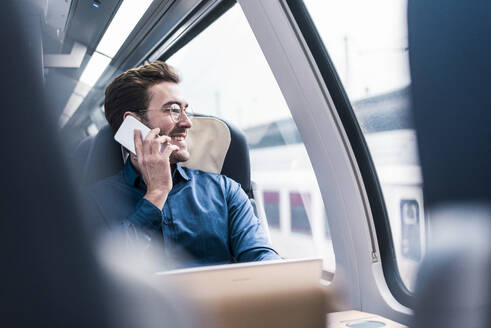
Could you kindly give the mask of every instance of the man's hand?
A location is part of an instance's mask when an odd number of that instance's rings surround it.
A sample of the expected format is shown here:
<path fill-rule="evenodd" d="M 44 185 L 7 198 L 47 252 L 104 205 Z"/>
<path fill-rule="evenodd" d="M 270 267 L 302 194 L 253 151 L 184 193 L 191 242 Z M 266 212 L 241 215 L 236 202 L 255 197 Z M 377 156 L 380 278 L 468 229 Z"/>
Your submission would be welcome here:
<path fill-rule="evenodd" d="M 155 128 L 150 131 L 144 141 L 139 130 L 134 130 L 134 139 L 137 157 L 138 166 L 142 177 L 147 187 L 147 192 L 144 197 L 162 210 L 169 193 L 172 188 L 172 178 L 169 157 L 172 152 L 179 149 L 178 146 L 170 144 L 171 137 L 165 136 L 159 136 L 160 128 Z"/>

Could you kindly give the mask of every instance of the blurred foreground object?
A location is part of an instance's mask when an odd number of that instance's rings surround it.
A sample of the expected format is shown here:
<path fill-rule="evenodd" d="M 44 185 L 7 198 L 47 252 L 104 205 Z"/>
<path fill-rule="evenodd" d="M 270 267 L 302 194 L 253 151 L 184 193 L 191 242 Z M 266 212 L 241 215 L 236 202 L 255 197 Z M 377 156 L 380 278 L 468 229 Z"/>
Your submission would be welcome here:
<path fill-rule="evenodd" d="M 0 164 L 0 177 L 3 184 L 3 190 L 0 200 L 2 216 L 0 222 L 0 248 L 2 263 L 0 326 L 5 327 L 191 327 L 193 313 L 188 311 L 183 315 L 183 307 L 173 293 L 162 294 L 139 280 L 122 272 L 111 272 L 101 266 L 89 238 L 93 233 L 84 222 L 57 137 L 55 122 L 47 108 L 43 92 L 42 50 L 39 30 L 40 14 L 28 1 L 5 1 L 0 14 L 0 38 L 6 47 L 0 52 L 2 127 L 0 131 L 0 142 L 3 153 Z"/>
<path fill-rule="evenodd" d="M 431 250 L 427 255 L 418 274 L 416 293 L 414 306 L 415 316 L 413 327 L 446 327 L 450 328 L 465 327 L 477 328 L 490 326 L 491 302 L 491 207 L 482 208 L 477 204 L 470 204 L 469 206 L 449 207 L 434 211 L 432 216 L 434 230 Z"/>
<path fill-rule="evenodd" d="M 483 0 L 469 2 L 452 0 L 411 0 L 408 7 L 409 45 L 414 111 L 423 173 L 425 205 L 429 214 L 429 235 L 428 252 L 418 275 L 414 304 L 415 315 L 413 327 L 491 327 L 491 283 L 490 234 L 489 223 L 491 219 L 491 128 L 491 77 L 491 43 L 488 38 L 491 33 L 491 2 Z"/>
<path fill-rule="evenodd" d="M 327 314 L 328 320 L 328 328 L 375 328 L 379 327 L 392 328 L 405 328 L 407 327 L 398 323 L 375 314 L 368 313 L 352 310 L 350 311 L 335 312 Z"/>
<path fill-rule="evenodd" d="M 163 285 L 170 285 L 179 289 L 179 294 L 185 296 L 189 302 L 195 306 L 207 321 L 213 323 L 214 328 L 237 328 L 241 327 L 268 328 L 272 327 L 293 328 L 297 327 L 310 328 L 324 328 L 326 324 L 326 296 L 320 284 L 322 265 L 322 259 L 301 259 L 299 260 L 278 260 L 213 266 L 164 272 L 157 275 L 157 281 Z"/>

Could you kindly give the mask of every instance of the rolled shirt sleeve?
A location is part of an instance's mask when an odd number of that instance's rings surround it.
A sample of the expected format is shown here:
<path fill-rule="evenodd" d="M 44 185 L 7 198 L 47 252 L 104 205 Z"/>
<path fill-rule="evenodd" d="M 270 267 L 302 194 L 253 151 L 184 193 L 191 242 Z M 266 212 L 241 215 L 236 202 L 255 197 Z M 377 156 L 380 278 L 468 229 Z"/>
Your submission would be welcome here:
<path fill-rule="evenodd" d="M 159 229 L 161 223 L 162 217 L 162 211 L 158 208 L 152 203 L 143 197 L 137 204 L 135 212 L 128 217 L 123 220 L 123 225 L 125 226 L 134 225 L 141 228 L 146 229 Z"/>
<path fill-rule="evenodd" d="M 162 217 L 162 211 L 145 198 L 141 198 L 137 203 L 130 215 L 123 215 L 119 217 L 114 212 L 115 207 L 110 207 L 111 213 L 107 213 L 109 208 L 103 202 L 114 202 L 119 201 L 113 195 L 104 197 L 99 193 L 85 192 L 85 202 L 86 214 L 94 226 L 101 227 L 97 230 L 100 232 L 108 229 L 114 231 L 120 231 L 126 236 L 128 244 L 150 244 L 155 237 L 159 235 L 160 228 Z M 105 229 L 100 228 L 105 227 Z"/>

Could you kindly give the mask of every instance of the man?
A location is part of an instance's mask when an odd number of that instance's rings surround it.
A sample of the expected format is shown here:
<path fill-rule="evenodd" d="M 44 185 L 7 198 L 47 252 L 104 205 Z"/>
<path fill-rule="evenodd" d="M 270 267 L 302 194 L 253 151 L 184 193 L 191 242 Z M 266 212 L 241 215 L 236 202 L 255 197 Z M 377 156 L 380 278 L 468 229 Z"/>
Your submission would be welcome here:
<path fill-rule="evenodd" d="M 130 114 L 152 129 L 143 141 L 140 132 L 136 130 L 134 136 L 136 156 L 131 153 L 122 171 L 116 175 L 98 182 L 87 191 L 93 214 L 111 227 L 124 227 L 162 245 L 167 255 L 176 254 L 182 250 L 194 259 L 193 265 L 200 265 L 278 259 L 278 255 L 271 247 L 246 195 L 238 183 L 224 176 L 182 167 L 178 163 L 188 160 L 190 155 L 186 146 L 187 131 L 192 127 L 192 115 L 178 87 L 179 77 L 171 67 L 159 61 L 129 70 L 116 78 L 106 89 L 105 106 L 106 119 L 115 133 L 125 118 Z"/>

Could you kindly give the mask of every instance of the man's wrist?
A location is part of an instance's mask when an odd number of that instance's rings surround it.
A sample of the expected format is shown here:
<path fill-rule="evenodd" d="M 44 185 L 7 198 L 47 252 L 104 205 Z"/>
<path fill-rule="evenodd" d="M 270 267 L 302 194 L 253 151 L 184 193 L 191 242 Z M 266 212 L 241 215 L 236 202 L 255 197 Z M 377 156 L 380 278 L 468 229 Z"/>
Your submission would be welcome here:
<path fill-rule="evenodd" d="M 148 192 L 144 195 L 144 198 L 151 202 L 153 204 L 161 210 L 162 210 L 166 201 L 169 192 L 161 190 L 154 190 L 150 191 L 146 191 Z"/>

